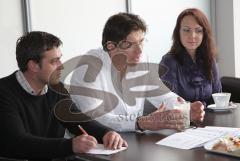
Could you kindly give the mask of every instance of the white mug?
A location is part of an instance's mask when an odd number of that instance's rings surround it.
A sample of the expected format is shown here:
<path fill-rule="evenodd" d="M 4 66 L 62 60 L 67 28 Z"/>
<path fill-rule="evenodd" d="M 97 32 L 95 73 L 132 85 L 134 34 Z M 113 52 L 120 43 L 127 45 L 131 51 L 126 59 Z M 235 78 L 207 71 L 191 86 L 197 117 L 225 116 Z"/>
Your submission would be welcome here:
<path fill-rule="evenodd" d="M 216 107 L 221 108 L 227 108 L 229 106 L 229 102 L 231 95 L 231 93 L 226 93 L 222 92 L 224 93 L 216 93 L 212 94 L 213 99 L 215 104 L 216 104 Z"/>

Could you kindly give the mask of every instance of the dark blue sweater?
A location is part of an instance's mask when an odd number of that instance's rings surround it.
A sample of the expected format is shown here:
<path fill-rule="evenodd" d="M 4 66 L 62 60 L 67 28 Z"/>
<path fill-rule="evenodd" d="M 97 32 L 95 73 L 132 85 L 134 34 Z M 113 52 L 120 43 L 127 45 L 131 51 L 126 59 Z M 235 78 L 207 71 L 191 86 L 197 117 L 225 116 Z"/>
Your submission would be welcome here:
<path fill-rule="evenodd" d="M 31 95 L 24 90 L 17 81 L 14 73 L 10 75 L 10 76 L 0 79 L 0 127 L 1 131 L 0 136 L 0 156 L 3 156 L 13 158 L 21 158 L 33 160 L 49 160 L 52 158 L 56 158 L 65 157 L 73 154 L 72 147 L 72 139 L 67 139 L 63 138 L 65 130 L 63 125 L 54 115 L 54 107 L 57 102 L 62 99 L 68 97 L 54 92 L 50 87 L 45 95 L 35 96 Z M 96 134 L 98 140 L 101 140 L 102 137 L 107 130 L 102 128 L 96 133 L 96 131 L 99 126 L 93 122 L 83 123 L 82 126 L 88 128 L 90 134 Z"/>

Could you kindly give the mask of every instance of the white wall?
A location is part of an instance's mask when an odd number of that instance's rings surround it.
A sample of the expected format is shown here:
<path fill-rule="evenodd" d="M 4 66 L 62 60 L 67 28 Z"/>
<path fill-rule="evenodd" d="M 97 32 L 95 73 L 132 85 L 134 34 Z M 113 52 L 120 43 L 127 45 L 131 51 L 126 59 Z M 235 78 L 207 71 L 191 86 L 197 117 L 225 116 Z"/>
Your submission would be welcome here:
<path fill-rule="evenodd" d="M 171 47 L 172 39 L 172 34 L 174 27 L 176 23 L 177 16 L 185 9 L 191 7 L 195 7 L 200 9 L 206 14 L 210 21 L 210 0 L 198 0 L 200 1 L 192 0 L 168 0 L 164 2 L 156 0 L 132 0 L 132 12 L 140 15 L 146 22 L 148 26 L 148 32 L 146 36 L 148 40 L 144 48 L 144 52 L 147 56 L 151 62 L 159 63 L 163 55 L 167 53 Z"/>
<path fill-rule="evenodd" d="M 201 9 L 206 13 L 208 17 L 215 16 L 211 20 L 216 28 L 214 30 L 216 34 L 216 40 L 219 51 L 219 57 L 218 57 L 221 76 L 235 76 L 240 77 L 240 4 L 240 0 L 203 0 L 199 1 L 193 0 L 169 0 L 164 2 L 153 0 L 132 0 L 132 12 L 140 15 L 148 23 L 149 31 L 146 37 L 150 40 L 146 45 L 144 50 L 147 54 L 150 61 L 158 63 L 163 55 L 168 51 L 171 45 L 171 38 L 173 29 L 175 25 L 178 14 L 184 9 L 188 7 L 196 7 Z M 64 61 L 74 56 L 85 53 L 89 49 L 101 46 L 101 37 L 103 26 L 109 16 L 121 11 L 126 11 L 125 4 L 125 0 L 50 0 L 44 0 L 38 1 L 34 0 L 30 0 L 31 4 L 32 20 L 32 30 L 43 30 L 57 35 L 63 40 L 64 44 L 62 51 Z M 15 57 L 15 44 L 18 37 L 22 35 L 23 31 L 21 4 L 21 0 L 0 0 L 0 49 L 1 53 L 0 66 L 0 78 L 9 74 L 17 69 Z M 216 7 L 211 7 L 210 3 L 216 4 Z"/>
<path fill-rule="evenodd" d="M 240 1 L 238 0 L 234 0 L 233 7 L 234 7 L 233 11 L 234 9 L 234 45 L 235 43 L 234 47 L 235 51 L 234 50 L 235 56 L 235 76 L 240 78 Z"/>
<path fill-rule="evenodd" d="M 42 0 L 38 1 L 34 0 L 31 0 L 31 4 L 32 24 L 32 30 L 41 30 L 49 32 L 54 34 L 58 36 L 63 42 L 63 46 L 62 50 L 63 54 L 63 61 L 67 60 L 73 57 L 78 55 L 83 54 L 87 51 L 93 48 L 101 47 L 101 40 L 103 27 L 108 18 L 112 15 L 119 12 L 126 12 L 126 7 L 125 0 L 50 0 Z"/>
<path fill-rule="evenodd" d="M 17 65 L 15 57 L 15 51 L 16 41 L 19 36 L 22 35 L 23 31 L 22 22 L 21 1 L 19 0 L 0 0 L 0 43 L 0 52 L 1 50 L 0 57 L 1 55 L 0 62 L 0 78 L 6 76 L 10 74 L 17 69 Z"/>
<path fill-rule="evenodd" d="M 215 25 L 217 36 L 216 34 L 216 39 L 218 47 L 218 59 L 220 71 L 220 75 L 223 76 L 229 76 L 240 77 L 240 45 L 239 47 L 240 41 L 240 1 L 238 0 L 215 0 L 216 5 L 215 6 Z"/>
<path fill-rule="evenodd" d="M 218 59 L 220 71 L 220 75 L 223 76 L 235 76 L 235 65 L 234 44 L 234 37 L 233 8 L 233 0 L 216 0 L 216 13 L 215 22 L 217 36 L 216 34 L 216 40 L 218 48 Z"/>

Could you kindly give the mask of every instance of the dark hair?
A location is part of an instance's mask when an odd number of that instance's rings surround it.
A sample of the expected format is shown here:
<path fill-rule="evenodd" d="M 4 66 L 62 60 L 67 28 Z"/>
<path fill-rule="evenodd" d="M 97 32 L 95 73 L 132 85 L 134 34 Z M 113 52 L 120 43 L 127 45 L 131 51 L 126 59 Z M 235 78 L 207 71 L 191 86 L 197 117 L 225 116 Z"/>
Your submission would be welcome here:
<path fill-rule="evenodd" d="M 216 50 L 215 41 L 214 43 L 211 27 L 207 18 L 203 12 L 198 9 L 194 8 L 190 8 L 181 12 L 177 19 L 176 25 L 174 29 L 172 38 L 173 42 L 172 46 L 170 50 L 170 53 L 174 54 L 175 57 L 177 61 L 181 64 L 183 64 L 183 57 L 182 55 L 185 50 L 184 46 L 181 44 L 180 37 L 180 31 L 181 23 L 184 17 L 190 15 L 194 17 L 198 23 L 199 25 L 203 27 L 203 39 L 201 45 L 197 48 L 197 53 L 200 53 L 203 60 L 204 69 L 208 80 L 212 80 L 212 68 L 216 54 Z"/>
<path fill-rule="evenodd" d="M 36 62 L 36 63 L 40 63 L 43 56 L 43 53 L 54 48 L 55 47 L 59 47 L 62 43 L 62 41 L 57 37 L 49 33 L 45 32 L 38 31 L 35 31 L 27 33 L 18 39 L 16 43 L 16 57 L 19 69 L 23 72 L 25 72 L 27 69 L 27 64 L 29 60 L 32 60 Z"/>
<path fill-rule="evenodd" d="M 126 39 L 127 36 L 133 31 L 141 30 L 144 32 L 146 32 L 147 28 L 145 22 L 137 15 L 129 13 L 119 13 L 110 17 L 107 21 L 104 27 L 102 37 L 102 45 L 104 50 L 107 51 L 106 45 L 107 41 L 112 41 L 117 43 L 122 40 Z"/>

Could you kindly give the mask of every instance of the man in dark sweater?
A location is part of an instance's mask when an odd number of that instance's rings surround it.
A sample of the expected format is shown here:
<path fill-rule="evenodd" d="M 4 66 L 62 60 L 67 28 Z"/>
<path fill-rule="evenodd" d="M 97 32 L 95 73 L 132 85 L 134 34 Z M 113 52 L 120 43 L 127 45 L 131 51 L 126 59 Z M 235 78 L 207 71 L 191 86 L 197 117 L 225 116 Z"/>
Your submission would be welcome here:
<path fill-rule="evenodd" d="M 60 39 L 53 35 L 45 32 L 36 32 L 38 31 L 28 33 L 17 40 L 16 54 L 17 62 L 20 70 L 4 78 L 0 79 L 0 127 L 1 131 L 0 142 L 0 156 L 4 157 L 34 160 L 50 160 L 54 158 L 62 158 L 79 153 L 84 153 L 96 146 L 97 140 L 103 142 L 105 146 L 111 149 L 119 148 L 122 146 L 127 146 L 126 141 L 122 139 L 119 134 L 103 127 L 94 121 L 81 123 L 81 126 L 86 129 L 89 135 L 83 134 L 70 139 L 63 138 L 65 129 L 69 125 L 61 123 L 54 115 L 54 106 L 61 100 L 69 97 L 68 95 L 64 95 L 57 92 L 48 86 L 48 84 L 60 85 L 59 80 L 61 74 L 62 66 L 60 59 L 62 55 L 59 47 L 62 43 Z"/>

